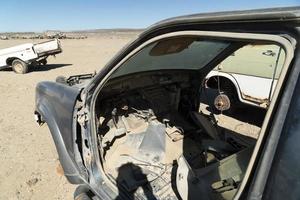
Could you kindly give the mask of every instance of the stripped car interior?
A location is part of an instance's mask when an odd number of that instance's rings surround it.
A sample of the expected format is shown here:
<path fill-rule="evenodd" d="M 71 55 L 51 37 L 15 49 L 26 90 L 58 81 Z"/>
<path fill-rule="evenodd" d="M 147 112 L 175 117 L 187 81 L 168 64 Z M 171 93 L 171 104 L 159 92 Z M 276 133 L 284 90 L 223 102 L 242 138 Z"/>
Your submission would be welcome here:
<path fill-rule="evenodd" d="M 227 57 L 240 48 L 246 45 L 258 45 L 275 43 L 267 40 L 267 36 L 257 40 L 243 39 L 228 39 L 220 37 L 196 36 L 200 33 L 191 33 L 187 32 L 177 36 L 166 37 L 146 45 L 125 61 L 112 73 L 99 92 L 95 105 L 95 112 L 99 151 L 104 171 L 110 181 L 115 184 L 122 195 L 134 195 L 139 198 L 144 196 L 148 199 L 195 199 L 200 196 L 204 199 L 232 199 L 236 192 L 243 178 L 254 148 L 256 140 L 239 134 L 219 126 L 213 115 L 205 115 L 199 111 L 200 105 L 200 99 L 204 89 L 203 80 L 207 73 Z"/>

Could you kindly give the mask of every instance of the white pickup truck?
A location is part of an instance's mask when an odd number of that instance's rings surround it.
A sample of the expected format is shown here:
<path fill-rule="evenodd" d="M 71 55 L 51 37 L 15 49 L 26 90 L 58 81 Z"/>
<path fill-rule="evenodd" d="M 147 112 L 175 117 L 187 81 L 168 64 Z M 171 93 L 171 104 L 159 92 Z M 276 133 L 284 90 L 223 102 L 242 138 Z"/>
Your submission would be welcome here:
<path fill-rule="evenodd" d="M 53 40 L 47 41 L 35 44 L 29 43 L 7 48 L 0 50 L 0 69 L 11 67 L 15 73 L 23 74 L 28 72 L 28 69 L 29 65 L 42 65 L 40 64 L 46 65 L 48 56 L 58 54 L 62 52 L 62 50 L 60 42 L 57 38 Z"/>

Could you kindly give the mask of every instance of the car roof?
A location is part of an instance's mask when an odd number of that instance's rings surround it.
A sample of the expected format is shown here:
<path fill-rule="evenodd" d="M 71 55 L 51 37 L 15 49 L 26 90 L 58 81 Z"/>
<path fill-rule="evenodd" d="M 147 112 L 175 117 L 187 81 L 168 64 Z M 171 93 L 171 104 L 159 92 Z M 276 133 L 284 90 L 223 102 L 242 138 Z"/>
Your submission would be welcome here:
<path fill-rule="evenodd" d="M 196 14 L 188 15 L 171 18 L 164 20 L 154 24 L 145 30 L 140 36 L 146 35 L 156 30 L 179 25 L 184 24 L 207 24 L 205 25 L 214 24 L 236 23 L 257 22 L 284 22 L 291 21 L 295 22 L 300 23 L 300 6 L 298 7 L 289 7 L 271 8 L 263 9 L 247 10 L 233 11 L 219 12 Z"/>

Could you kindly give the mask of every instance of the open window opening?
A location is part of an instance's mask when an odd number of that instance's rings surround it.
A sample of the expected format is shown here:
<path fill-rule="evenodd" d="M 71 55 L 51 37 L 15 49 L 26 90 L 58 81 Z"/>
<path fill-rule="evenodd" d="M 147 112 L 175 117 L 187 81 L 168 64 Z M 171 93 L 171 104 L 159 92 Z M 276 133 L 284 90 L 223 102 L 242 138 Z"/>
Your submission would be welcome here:
<path fill-rule="evenodd" d="M 269 105 L 286 56 L 284 49 L 275 43 L 256 41 L 218 39 L 195 36 L 177 36 L 152 42 L 144 47 L 120 65 L 101 89 L 95 103 L 95 112 L 99 145 L 99 151 L 102 161 L 104 171 L 111 181 L 118 187 L 119 193 L 133 199 L 135 197 L 150 199 L 198 199 L 201 195 L 201 199 L 232 199 L 236 193 L 243 179 Z M 262 94 L 266 96 L 265 104 L 257 101 L 265 98 L 249 99 L 251 89 L 260 90 L 262 86 L 267 88 Z M 237 82 L 237 86 L 219 75 L 226 72 L 236 80 L 238 76 L 243 77 Z M 266 85 L 252 85 L 256 78 L 262 78 Z M 230 109 L 235 104 L 240 104 L 234 109 Z"/>

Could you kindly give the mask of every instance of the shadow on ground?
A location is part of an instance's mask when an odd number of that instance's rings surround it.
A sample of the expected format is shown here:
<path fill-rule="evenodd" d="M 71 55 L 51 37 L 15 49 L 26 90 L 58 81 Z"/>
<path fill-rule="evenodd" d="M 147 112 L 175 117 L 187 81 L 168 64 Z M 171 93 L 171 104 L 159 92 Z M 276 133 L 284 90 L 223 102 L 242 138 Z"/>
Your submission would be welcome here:
<path fill-rule="evenodd" d="M 49 71 L 54 69 L 59 68 L 70 66 L 73 64 L 46 64 L 48 65 L 34 66 L 29 66 L 29 69 L 28 73 L 34 72 L 38 72 Z M 10 67 L 2 69 L 1 68 L 0 72 L 13 72 L 12 68 Z"/>
<path fill-rule="evenodd" d="M 233 118 L 238 119 L 243 122 L 251 124 L 256 126 L 261 127 L 264 119 L 265 118 L 266 110 L 264 109 L 251 106 L 247 105 L 242 105 L 233 112 L 235 113 L 222 113 L 228 116 Z M 207 109 L 209 112 L 213 112 L 215 114 L 222 114 L 214 109 L 211 109 L 211 108 L 210 104 L 207 108 Z"/>
<path fill-rule="evenodd" d="M 52 70 L 58 68 L 67 67 L 65 66 L 70 66 L 73 64 L 49 64 L 45 65 L 32 67 L 30 67 L 29 72 L 39 72 Z"/>
<path fill-rule="evenodd" d="M 119 171 L 118 176 L 116 181 L 119 192 L 119 194 L 116 199 L 117 200 L 121 200 L 125 198 L 131 200 L 132 200 L 136 199 L 134 194 L 137 190 L 140 186 L 141 187 L 145 196 L 147 200 L 155 200 L 157 199 L 154 195 L 151 187 L 148 182 L 146 174 L 143 173 L 142 169 L 138 166 L 132 163 L 128 163 L 121 166 L 118 171 Z"/>
<path fill-rule="evenodd" d="M 243 122 L 249 123 L 260 127 L 262 124 L 267 110 L 262 108 L 252 106 L 245 104 L 240 103 L 237 107 L 233 113 L 228 113 L 224 112 L 225 115 L 238 119 Z M 216 90 L 210 89 L 206 89 L 206 94 L 201 96 L 201 102 L 207 104 L 208 106 L 206 109 L 210 112 L 214 113 L 215 114 L 220 114 L 220 112 L 215 110 L 214 107 L 214 100 L 217 95 L 218 95 L 218 91 Z"/>

